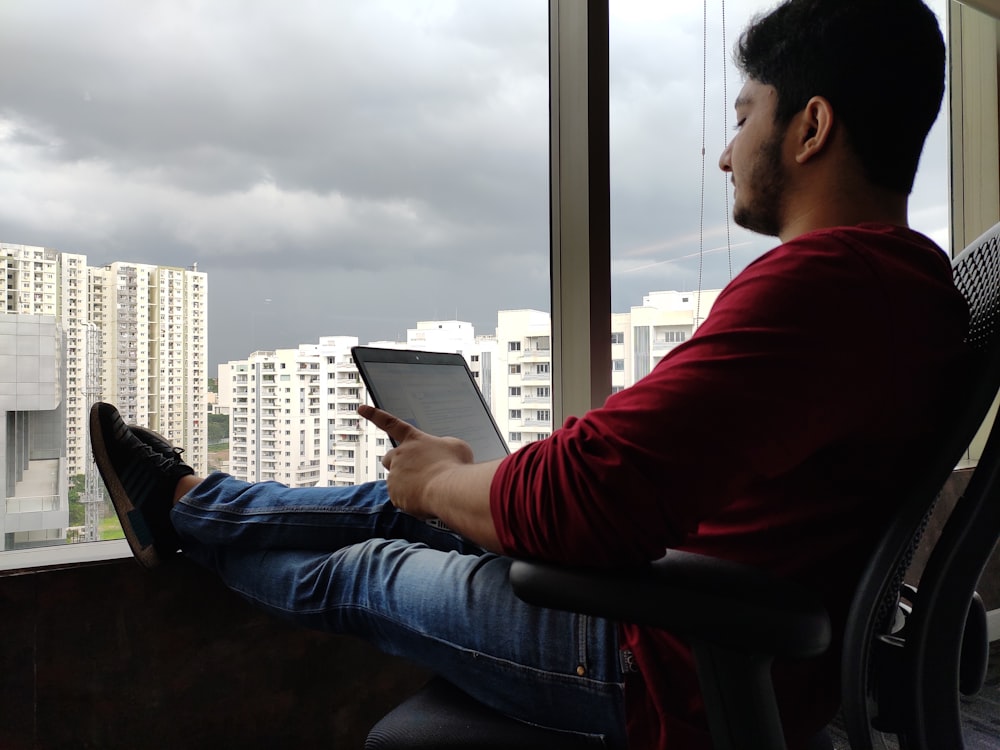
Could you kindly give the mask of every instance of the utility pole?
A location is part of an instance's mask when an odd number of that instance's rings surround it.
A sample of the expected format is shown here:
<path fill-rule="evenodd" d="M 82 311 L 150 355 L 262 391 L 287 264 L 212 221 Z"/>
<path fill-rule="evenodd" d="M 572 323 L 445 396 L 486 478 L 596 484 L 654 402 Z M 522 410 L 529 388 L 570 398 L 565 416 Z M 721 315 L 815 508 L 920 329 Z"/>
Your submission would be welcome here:
<path fill-rule="evenodd" d="M 101 332 L 95 324 L 89 322 L 85 325 L 86 333 L 86 351 L 85 400 L 87 407 L 87 455 L 85 477 L 85 489 L 80 498 L 85 510 L 85 520 L 83 542 L 100 541 L 101 506 L 104 500 L 103 489 L 93 457 L 89 427 L 89 412 L 93 404 L 101 399 Z"/>

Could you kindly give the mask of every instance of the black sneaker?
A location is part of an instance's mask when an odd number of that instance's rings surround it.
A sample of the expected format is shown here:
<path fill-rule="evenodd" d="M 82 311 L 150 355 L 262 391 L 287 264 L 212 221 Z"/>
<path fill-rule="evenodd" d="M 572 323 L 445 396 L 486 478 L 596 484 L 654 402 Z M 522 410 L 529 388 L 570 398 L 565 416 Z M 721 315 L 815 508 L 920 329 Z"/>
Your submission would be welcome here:
<path fill-rule="evenodd" d="M 175 447 L 166 438 L 151 430 L 126 425 L 117 409 L 110 404 L 98 402 L 92 406 L 90 416 L 90 433 L 94 459 L 111 498 L 123 530 L 135 557 L 144 567 L 153 567 L 176 554 L 180 546 L 180 540 L 169 520 L 176 485 L 182 477 L 194 474 L 194 470 L 180 459 L 181 449 Z"/>

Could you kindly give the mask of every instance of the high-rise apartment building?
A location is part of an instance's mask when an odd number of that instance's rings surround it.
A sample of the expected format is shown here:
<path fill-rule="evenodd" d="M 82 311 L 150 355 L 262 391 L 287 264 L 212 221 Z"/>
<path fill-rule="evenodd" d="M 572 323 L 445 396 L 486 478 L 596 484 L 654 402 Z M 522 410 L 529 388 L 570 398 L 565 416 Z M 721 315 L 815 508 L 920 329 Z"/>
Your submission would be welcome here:
<path fill-rule="evenodd" d="M 547 436 L 553 431 L 550 320 L 547 312 L 528 310 L 499 310 L 496 339 L 496 363 L 493 369 L 493 414 L 512 451 Z M 716 289 L 696 292 L 658 291 L 644 296 L 642 305 L 632 307 L 629 312 L 611 314 L 612 392 L 617 392 L 633 384 L 651 371 L 669 351 L 689 338 L 708 314 L 721 290 Z"/>
<path fill-rule="evenodd" d="M 102 346 L 100 389 L 103 399 L 115 404 L 127 421 L 145 425 L 161 433 L 186 449 L 185 460 L 203 475 L 207 467 L 207 277 L 195 267 L 189 269 L 122 262 L 116 262 L 100 268 L 90 268 L 88 277 L 92 320 L 101 332 Z"/>
<path fill-rule="evenodd" d="M 616 392 L 633 384 L 650 372 L 668 352 L 688 339 L 704 320 L 722 290 L 714 289 L 697 292 L 657 291 L 644 296 L 642 305 L 631 307 L 629 312 L 612 314 L 612 392 Z"/>
<path fill-rule="evenodd" d="M 293 486 L 328 486 L 347 485 L 385 477 L 380 461 L 391 445 L 385 435 L 357 416 L 356 409 L 368 399 L 349 350 L 359 341 L 350 336 L 331 336 L 297 348 L 253 353 L 247 360 L 230 362 L 219 368 L 219 408 L 231 413 L 230 474 L 247 481 L 274 480 Z M 550 318 L 547 312 L 529 310 L 499 310 L 495 336 L 476 336 L 471 324 L 461 321 L 423 321 L 407 331 L 406 341 L 376 341 L 373 346 L 462 353 L 511 451 L 548 436 L 553 428 Z M 708 313 L 720 290 L 696 292 L 652 292 L 628 312 L 611 316 L 613 391 L 624 389 L 649 372 L 671 349 L 687 340 Z"/>
<path fill-rule="evenodd" d="M 511 451 L 548 436 L 552 431 L 551 360 L 551 327 L 549 314 L 540 310 L 499 310 L 496 334 L 496 363 L 494 369 L 494 417 Z"/>
<path fill-rule="evenodd" d="M 391 446 L 387 437 L 359 417 L 356 410 L 368 397 L 350 352 L 360 341 L 351 335 L 322 337 L 317 344 L 301 344 L 297 348 L 253 352 L 246 360 L 232 361 L 219 367 L 219 407 L 231 414 L 229 473 L 246 481 L 274 480 L 292 486 L 342 486 L 385 477 L 380 461 Z M 489 355 L 494 346 L 492 338 L 477 342 L 472 325 L 462 321 L 429 321 L 409 330 L 405 342 L 372 342 L 378 346 L 463 353 L 477 379 L 490 376 Z"/>
<path fill-rule="evenodd" d="M 27 245 L 0 243 L 0 312 L 54 316 L 65 338 L 67 470 L 70 475 L 83 474 L 88 457 L 86 435 L 89 386 L 99 397 L 117 404 L 126 418 L 152 427 L 189 448 L 186 457 L 201 472 L 206 462 L 207 323 L 207 276 L 193 269 L 119 262 L 102 267 L 88 267 L 87 256 Z M 92 369 L 95 362 L 103 363 L 96 377 Z"/>
<path fill-rule="evenodd" d="M 249 482 L 273 480 L 295 487 L 352 484 L 360 480 L 363 457 L 362 431 L 356 409 L 362 401 L 362 386 L 349 349 L 359 341 L 355 337 L 332 336 L 321 338 L 318 344 L 302 344 L 298 348 L 255 352 L 246 360 L 230 362 L 219 368 L 220 404 L 230 409 L 230 445 L 229 474 Z"/>
<path fill-rule="evenodd" d="M 46 315 L 54 318 L 65 340 L 64 368 L 66 377 L 65 409 L 67 437 L 65 458 L 68 475 L 83 473 L 86 456 L 85 412 L 87 407 L 83 397 L 87 343 L 88 298 L 86 257 L 78 254 L 62 253 L 52 249 L 18 244 L 0 243 L 0 288 L 2 292 L 1 312 L 23 315 Z"/>

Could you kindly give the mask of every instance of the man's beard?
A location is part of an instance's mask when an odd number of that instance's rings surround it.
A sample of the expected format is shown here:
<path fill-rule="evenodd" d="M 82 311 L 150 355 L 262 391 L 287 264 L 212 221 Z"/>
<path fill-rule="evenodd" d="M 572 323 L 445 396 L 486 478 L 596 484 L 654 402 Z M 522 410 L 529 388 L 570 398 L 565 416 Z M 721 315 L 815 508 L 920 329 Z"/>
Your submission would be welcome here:
<path fill-rule="evenodd" d="M 762 145 L 747 174 L 741 178 L 744 194 L 751 193 L 750 201 L 742 205 L 734 206 L 733 218 L 737 224 L 751 231 L 770 236 L 779 236 L 781 228 L 781 206 L 785 185 L 785 177 L 781 163 L 783 133 L 776 132 L 773 137 Z"/>

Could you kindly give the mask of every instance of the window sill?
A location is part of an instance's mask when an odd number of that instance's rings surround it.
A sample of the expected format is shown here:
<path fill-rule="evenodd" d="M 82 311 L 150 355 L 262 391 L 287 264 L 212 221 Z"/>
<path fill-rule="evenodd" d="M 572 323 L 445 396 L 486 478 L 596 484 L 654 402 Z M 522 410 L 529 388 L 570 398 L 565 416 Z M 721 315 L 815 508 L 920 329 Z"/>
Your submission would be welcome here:
<path fill-rule="evenodd" d="M 128 558 L 132 556 L 126 540 L 111 540 L 98 542 L 80 543 L 20 550 L 11 550 L 0 553 L 0 575 L 21 574 L 35 572 L 41 569 L 107 561 Z"/>

